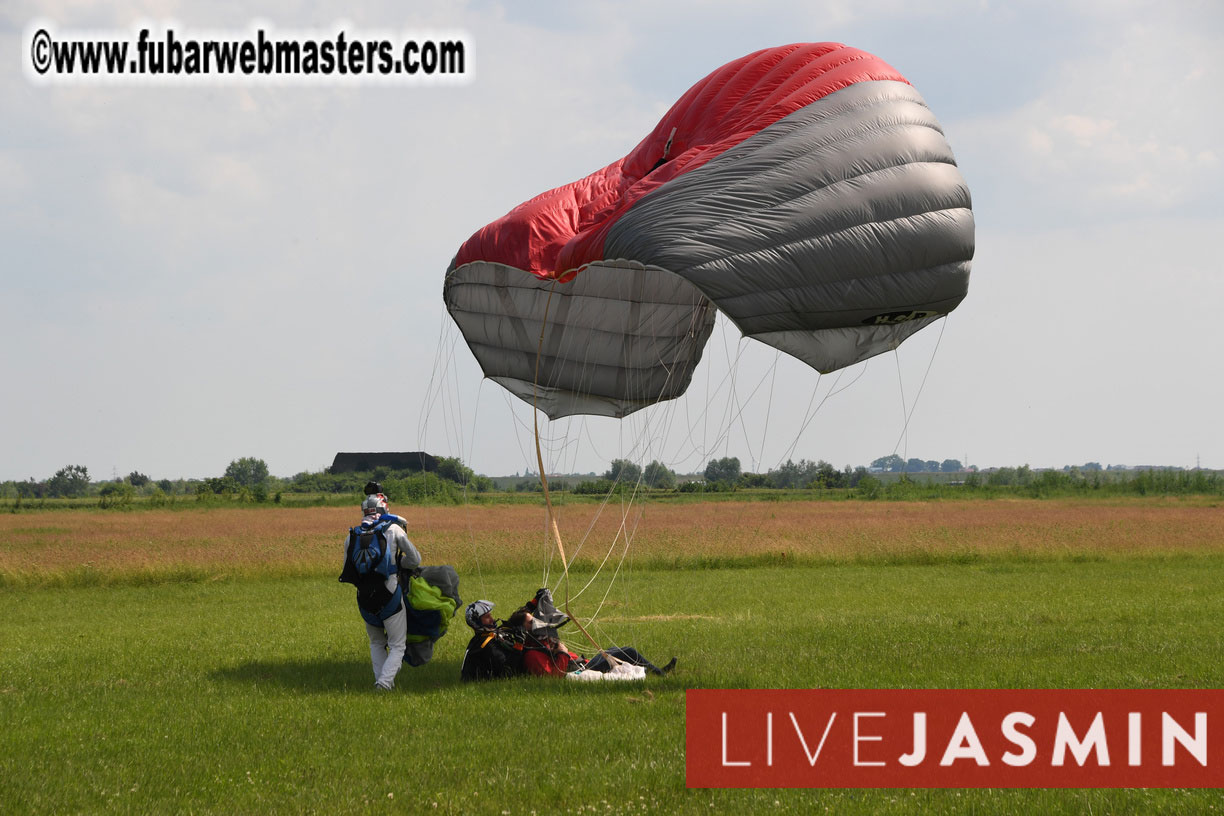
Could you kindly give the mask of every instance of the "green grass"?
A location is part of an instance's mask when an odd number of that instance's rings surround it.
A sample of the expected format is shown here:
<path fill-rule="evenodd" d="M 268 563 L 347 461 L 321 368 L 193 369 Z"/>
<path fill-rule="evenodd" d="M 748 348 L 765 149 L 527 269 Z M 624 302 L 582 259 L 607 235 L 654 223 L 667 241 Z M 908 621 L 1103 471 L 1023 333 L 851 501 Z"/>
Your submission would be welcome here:
<path fill-rule="evenodd" d="M 628 572 L 616 583 L 597 628 L 608 641 L 637 647 L 657 662 L 678 654 L 679 670 L 669 678 L 622 687 L 525 680 L 465 687 L 456 680 L 466 631 L 458 617 L 428 667 L 403 670 L 394 694 L 374 695 L 365 637 L 349 591 L 329 578 L 199 578 L 164 584 L 0 589 L 0 813 L 260 813 L 264 812 L 551 813 L 1180 813 L 1224 811 L 1220 791 L 689 790 L 684 787 L 684 689 L 690 687 L 800 688 L 823 687 L 1220 687 L 1224 678 L 1224 556 L 1204 555 L 1162 559 L 910 564 L 849 564 Z M 536 588 L 534 574 L 465 575 L 464 598 L 490 597 L 504 615 Z M 590 611 L 598 600 L 583 596 L 575 611 Z"/>

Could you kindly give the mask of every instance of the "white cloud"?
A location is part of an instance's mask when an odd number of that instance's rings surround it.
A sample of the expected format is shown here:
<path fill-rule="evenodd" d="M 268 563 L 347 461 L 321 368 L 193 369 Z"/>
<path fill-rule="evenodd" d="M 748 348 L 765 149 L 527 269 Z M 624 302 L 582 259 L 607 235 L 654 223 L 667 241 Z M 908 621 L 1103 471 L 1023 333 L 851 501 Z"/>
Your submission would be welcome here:
<path fill-rule="evenodd" d="M 1222 179 L 1218 159 L 1218 135 L 1224 127 L 1224 108 L 1211 103 L 1224 81 L 1223 43 L 1218 31 L 1175 25 L 1159 18 L 1141 25 L 1131 24 L 1121 15 L 1104 20 L 1093 41 L 1109 45 L 1065 54 L 1052 82 L 1036 100 L 990 117 L 957 124 L 958 151 L 969 171 L 978 162 L 983 175 L 999 179 L 1024 196 L 1033 213 L 1064 217 L 1067 211 L 1140 214 L 1154 210 L 1167 210 L 1206 201 L 1219 202 Z M 1006 162 L 1006 169 L 988 166 Z"/>

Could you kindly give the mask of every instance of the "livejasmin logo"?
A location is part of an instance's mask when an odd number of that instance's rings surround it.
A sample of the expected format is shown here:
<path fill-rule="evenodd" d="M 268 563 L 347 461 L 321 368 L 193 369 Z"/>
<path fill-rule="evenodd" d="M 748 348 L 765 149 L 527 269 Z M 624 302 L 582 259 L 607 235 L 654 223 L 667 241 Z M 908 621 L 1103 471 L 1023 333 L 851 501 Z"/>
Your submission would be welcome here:
<path fill-rule="evenodd" d="M 1224 717 L 1224 690 L 691 690 L 687 692 L 687 784 L 696 787 L 1224 787 L 1224 740 L 1211 741 L 1212 723 Z"/>

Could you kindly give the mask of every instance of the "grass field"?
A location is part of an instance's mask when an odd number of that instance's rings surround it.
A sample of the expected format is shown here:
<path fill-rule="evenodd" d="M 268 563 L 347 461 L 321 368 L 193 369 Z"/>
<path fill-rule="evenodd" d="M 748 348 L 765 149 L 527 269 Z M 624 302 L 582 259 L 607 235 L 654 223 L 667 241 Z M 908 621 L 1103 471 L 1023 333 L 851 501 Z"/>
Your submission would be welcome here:
<path fill-rule="evenodd" d="M 1210 813 L 1224 810 L 1220 791 L 866 790 L 689 791 L 684 785 L 684 688 L 944 687 L 1220 687 L 1224 672 L 1224 515 L 1210 500 L 1134 500 L 1117 502 L 805 503 L 649 507 L 638 520 L 629 557 L 598 618 L 597 631 L 609 643 L 635 646 L 658 662 L 679 655 L 676 674 L 625 688 L 524 680 L 468 687 L 456 680 L 466 632 L 458 618 L 428 667 L 404 670 L 393 695 L 374 695 L 364 634 L 348 588 L 336 583 L 340 534 L 353 514 L 333 509 L 26 513 L 0 518 L 0 813 L 180 813 L 341 812 L 466 813 Z M 464 598 L 491 597 L 504 615 L 535 590 L 545 557 L 541 510 L 508 506 L 406 511 L 427 561 L 459 564 Z M 584 571 L 603 557 L 622 519 L 608 508 L 578 561 Z M 578 542 L 591 522 L 569 507 L 562 523 L 568 540 Z"/>

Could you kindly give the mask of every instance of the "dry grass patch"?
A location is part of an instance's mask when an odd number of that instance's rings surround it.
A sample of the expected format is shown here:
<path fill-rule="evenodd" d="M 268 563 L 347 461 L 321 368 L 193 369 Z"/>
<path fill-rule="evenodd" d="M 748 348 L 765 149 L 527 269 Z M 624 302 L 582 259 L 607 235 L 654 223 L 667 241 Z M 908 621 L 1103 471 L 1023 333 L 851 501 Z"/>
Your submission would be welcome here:
<path fill-rule="evenodd" d="M 1162 499 L 1137 499 L 1125 501 L 1041 500 L 933 502 L 727 502 L 619 505 L 570 504 L 559 508 L 559 524 L 569 554 L 579 569 L 589 569 L 609 555 L 618 560 L 627 535 L 631 540 L 632 563 L 690 566 L 756 558 L 799 561 L 968 557 L 1051 557 L 1224 551 L 1224 513 L 1209 503 Z M 81 569 L 123 573 L 199 570 L 211 574 L 262 572 L 307 573 L 338 569 L 345 529 L 360 519 L 355 509 L 321 508 L 225 508 L 129 512 L 97 511 L 0 515 L 0 575 L 12 580 Z M 546 535 L 543 507 L 519 505 L 473 505 L 460 507 L 396 508 L 410 520 L 410 535 L 429 563 L 451 563 L 462 569 L 535 570 L 554 552 Z"/>

